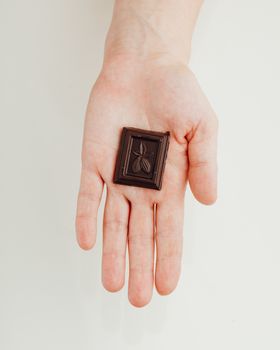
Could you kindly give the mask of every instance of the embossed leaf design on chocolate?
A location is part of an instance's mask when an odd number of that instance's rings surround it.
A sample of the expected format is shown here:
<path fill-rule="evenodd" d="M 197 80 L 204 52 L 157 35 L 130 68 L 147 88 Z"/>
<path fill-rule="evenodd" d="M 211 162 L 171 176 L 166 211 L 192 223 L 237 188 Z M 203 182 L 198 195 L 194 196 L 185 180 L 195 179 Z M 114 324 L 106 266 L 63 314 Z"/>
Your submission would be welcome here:
<path fill-rule="evenodd" d="M 132 165 L 132 169 L 134 173 L 136 173 L 140 171 L 141 169 L 141 158 L 139 155 L 134 161 Z"/>
<path fill-rule="evenodd" d="M 140 150 L 140 154 L 143 155 L 144 153 L 143 143 L 141 141 L 140 144 L 140 148 L 139 146 Z"/>
<path fill-rule="evenodd" d="M 147 151 L 147 147 L 146 144 L 141 141 L 139 147 L 139 152 L 133 151 L 134 155 L 138 156 L 137 157 L 134 161 L 132 165 L 132 168 L 133 172 L 137 173 L 141 171 L 142 170 L 147 173 L 150 173 L 151 169 L 151 165 L 148 159 L 143 156 L 145 156 Z"/>
<path fill-rule="evenodd" d="M 146 173 L 150 173 L 151 169 L 151 167 L 150 163 L 146 158 L 142 158 L 141 161 L 141 165 L 142 171 L 143 169 Z"/>
<path fill-rule="evenodd" d="M 139 145 L 140 151 L 140 155 L 144 156 L 146 154 L 147 148 L 145 143 L 141 142 L 140 143 L 140 147 Z"/>

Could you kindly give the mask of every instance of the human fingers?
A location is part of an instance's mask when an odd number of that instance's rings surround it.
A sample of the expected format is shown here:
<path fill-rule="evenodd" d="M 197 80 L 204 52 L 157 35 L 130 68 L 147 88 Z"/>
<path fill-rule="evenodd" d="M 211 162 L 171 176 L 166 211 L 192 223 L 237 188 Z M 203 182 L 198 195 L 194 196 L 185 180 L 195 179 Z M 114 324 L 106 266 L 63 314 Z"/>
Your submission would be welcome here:
<path fill-rule="evenodd" d="M 104 211 L 103 230 L 103 246 L 102 269 L 102 279 L 104 287 L 109 291 L 114 292 L 119 290 L 123 287 L 125 279 L 125 262 L 128 226 L 129 214 L 129 203 L 121 194 L 115 193 L 111 190 L 107 188 L 107 197 Z"/>
<path fill-rule="evenodd" d="M 156 259 L 155 282 L 157 291 L 162 295 L 166 295 L 172 292 L 176 287 L 180 275 L 182 251 L 183 237 L 184 198 L 182 194 L 165 200 L 157 205 L 156 220 Z"/>
<path fill-rule="evenodd" d="M 147 304 L 151 300 L 152 295 L 154 276 L 154 217 L 154 211 L 153 204 L 148 205 L 147 203 L 139 204 L 135 203 L 131 203 L 131 207 L 129 225 L 128 245 L 129 253 L 129 279 L 128 296 L 130 301 L 134 306 L 141 307 Z"/>

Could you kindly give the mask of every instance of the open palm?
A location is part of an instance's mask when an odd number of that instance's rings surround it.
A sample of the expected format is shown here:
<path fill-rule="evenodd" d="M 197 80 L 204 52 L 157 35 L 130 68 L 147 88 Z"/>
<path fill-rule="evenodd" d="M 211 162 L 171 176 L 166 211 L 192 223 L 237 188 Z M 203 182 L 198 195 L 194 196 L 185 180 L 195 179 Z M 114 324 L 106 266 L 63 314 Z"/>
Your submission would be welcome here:
<path fill-rule="evenodd" d="M 185 189 L 188 180 L 195 196 L 201 203 L 210 204 L 216 200 L 216 147 L 217 121 L 215 115 L 200 88 L 194 76 L 185 65 L 152 63 L 146 64 L 117 62 L 103 69 L 91 93 L 86 116 L 82 157 L 82 171 L 76 223 L 78 242 L 82 248 L 89 249 L 94 245 L 96 238 L 96 218 L 104 183 L 108 189 L 104 213 L 103 232 L 103 246 L 102 277 L 104 287 L 110 291 L 117 291 L 122 288 L 125 278 L 126 247 L 129 252 L 129 301 L 136 306 L 143 306 L 151 300 L 154 282 L 159 294 L 169 294 L 176 286 L 179 277 L 182 251 L 184 204 Z M 163 180 L 162 187 L 160 191 L 116 184 L 112 183 L 121 132 L 123 127 L 133 127 L 155 131 L 170 132 L 170 143 Z M 154 267 L 155 246 L 156 244 L 156 266 Z"/>

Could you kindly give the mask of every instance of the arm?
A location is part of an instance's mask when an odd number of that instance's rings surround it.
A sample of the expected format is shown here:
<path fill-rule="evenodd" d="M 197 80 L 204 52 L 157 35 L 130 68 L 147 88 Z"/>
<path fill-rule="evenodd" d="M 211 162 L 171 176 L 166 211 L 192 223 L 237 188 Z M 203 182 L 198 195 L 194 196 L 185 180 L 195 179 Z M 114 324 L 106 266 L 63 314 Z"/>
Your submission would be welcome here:
<path fill-rule="evenodd" d="M 190 51 L 192 34 L 196 20 L 202 1 L 200 0 L 179 0 L 175 1 L 165 0 L 116 0 L 113 17 L 109 32 L 107 37 L 105 55 L 105 62 L 118 54 L 134 55 L 141 59 L 146 59 L 158 57 L 164 54 L 172 57 L 176 60 L 187 63 L 190 55 Z"/>
<path fill-rule="evenodd" d="M 96 238 L 96 218 L 104 184 L 107 190 L 103 224 L 103 243 L 102 276 L 103 284 L 106 289 L 113 292 L 121 289 L 124 283 L 126 247 L 129 253 L 129 277 L 128 296 L 131 303 L 136 306 L 144 306 L 151 299 L 154 282 L 158 292 L 164 296 L 173 291 L 179 279 L 182 250 L 185 187 L 189 181 L 194 196 L 202 203 L 211 204 L 216 200 L 216 152 L 217 120 L 195 77 L 186 64 L 189 60 L 192 32 L 201 3 L 197 0 L 116 0 L 112 22 L 106 41 L 103 67 L 91 93 L 86 114 L 83 145 L 81 182 L 78 200 L 76 225 L 78 242 L 83 249 L 90 249 L 94 245 Z M 170 144 L 161 191 L 118 185 L 112 182 L 121 129 L 125 126 L 129 126 L 158 131 L 171 131 Z M 157 252 L 154 272 L 155 244 Z"/>

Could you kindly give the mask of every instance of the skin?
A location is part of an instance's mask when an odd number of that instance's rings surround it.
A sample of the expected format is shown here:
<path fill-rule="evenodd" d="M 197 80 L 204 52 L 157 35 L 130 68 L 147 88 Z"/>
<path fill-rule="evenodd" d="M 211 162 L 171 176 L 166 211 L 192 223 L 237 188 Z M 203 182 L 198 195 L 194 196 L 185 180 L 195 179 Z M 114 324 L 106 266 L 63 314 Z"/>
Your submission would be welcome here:
<path fill-rule="evenodd" d="M 102 282 L 105 288 L 112 292 L 119 291 L 124 286 L 126 252 L 128 247 L 129 259 L 129 272 L 128 299 L 134 306 L 142 307 L 151 301 L 154 284 L 160 295 L 167 295 L 175 289 L 179 278 L 181 265 L 185 190 L 188 182 L 196 199 L 205 204 L 213 204 L 217 196 L 217 169 L 216 158 L 217 118 L 201 89 L 193 73 L 188 69 L 191 36 L 201 1 L 193 0 L 176 1 L 177 5 L 167 0 L 121 0 L 116 2 L 111 26 L 106 41 L 103 67 L 91 93 L 86 114 L 84 132 L 81 181 L 78 199 L 76 225 L 78 244 L 84 249 L 89 250 L 95 245 L 97 230 L 96 225 L 97 213 L 105 183 L 107 190 L 107 195 L 104 213 L 103 234 Z M 171 131 L 170 144 L 161 191 L 121 185 L 112 182 L 121 131 L 124 126 L 129 126 L 158 131 Z"/>

